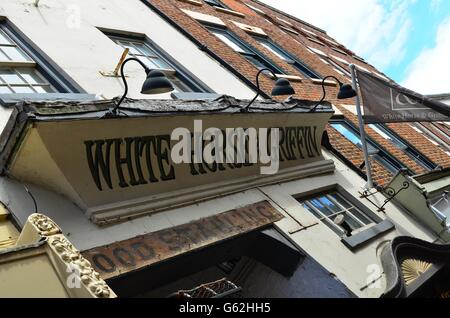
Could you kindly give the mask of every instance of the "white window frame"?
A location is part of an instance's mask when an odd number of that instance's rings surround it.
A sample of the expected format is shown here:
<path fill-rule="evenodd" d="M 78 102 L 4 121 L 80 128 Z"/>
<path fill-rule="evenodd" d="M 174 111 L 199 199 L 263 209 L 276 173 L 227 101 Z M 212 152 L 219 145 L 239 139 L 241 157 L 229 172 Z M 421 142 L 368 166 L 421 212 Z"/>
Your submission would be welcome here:
<path fill-rule="evenodd" d="M 17 70 L 26 69 L 31 70 L 37 78 L 41 79 L 40 83 L 33 84 L 25 79 L 24 87 L 40 86 L 49 88 L 46 92 L 41 91 L 21 93 L 13 92 L 4 92 L 0 93 L 0 102 L 3 106 L 7 106 L 15 104 L 25 98 L 29 100 L 52 100 L 59 99 L 63 100 L 86 99 L 94 99 L 96 95 L 88 94 L 57 65 L 52 61 L 17 28 L 6 19 L 0 20 L 0 29 L 4 38 L 11 42 L 10 46 L 4 43 L 3 47 L 12 47 L 17 48 L 18 52 L 24 56 L 24 60 L 4 60 L 0 61 L 0 68 L 5 69 Z M 20 87 L 21 84 L 13 84 L 13 86 Z M 8 87 L 3 80 L 4 87 Z"/>
<path fill-rule="evenodd" d="M 156 69 L 163 72 L 169 79 L 175 87 L 174 93 L 214 93 L 211 89 L 207 88 L 202 82 L 187 72 L 187 70 L 182 70 L 179 65 L 174 65 L 173 59 L 165 52 L 158 48 L 152 46 L 157 46 L 147 38 L 142 38 L 134 36 L 130 36 L 126 34 L 110 32 L 104 31 L 105 35 L 107 36 L 118 45 L 125 49 L 124 43 L 130 43 L 134 49 L 141 53 L 140 55 L 130 52 L 127 54 L 131 57 L 135 57 L 139 59 L 151 69 Z M 146 64 L 145 60 L 159 60 L 168 67 L 161 67 L 156 64 L 153 66 Z M 137 43 L 145 47 L 150 52 L 154 55 L 147 55 L 146 53 L 139 50 L 134 43 Z"/>
<path fill-rule="evenodd" d="M 349 215 L 360 227 L 352 231 L 352 235 L 355 235 L 364 231 L 376 225 L 377 221 L 356 206 L 337 191 L 330 192 L 319 194 L 313 197 L 303 200 L 299 200 L 303 207 L 310 213 L 314 215 L 320 221 L 325 225 L 329 227 L 340 236 L 343 236 L 345 233 L 344 229 L 338 225 L 334 222 L 334 218 L 340 215 L 345 214 Z M 313 200 L 319 200 L 319 198 L 324 196 L 340 209 L 339 213 L 331 210 L 332 214 L 326 215 L 321 211 L 314 206 L 310 201 Z M 368 220 L 372 222 L 366 224 L 361 219 L 349 210 L 354 209 L 362 215 Z M 351 207 L 347 208 L 337 201 L 333 196 L 335 194 L 340 197 L 340 199 L 347 203 Z M 309 206 L 306 208 L 302 205 Z M 313 214 L 311 210 L 315 212 Z M 324 206 L 326 205 L 321 202 Z"/>

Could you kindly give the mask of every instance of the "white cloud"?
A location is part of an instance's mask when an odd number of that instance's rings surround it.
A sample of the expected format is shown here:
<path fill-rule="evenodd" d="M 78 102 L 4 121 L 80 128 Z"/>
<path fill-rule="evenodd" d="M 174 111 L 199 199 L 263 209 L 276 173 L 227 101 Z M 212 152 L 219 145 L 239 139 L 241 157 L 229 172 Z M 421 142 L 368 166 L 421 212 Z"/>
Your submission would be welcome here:
<path fill-rule="evenodd" d="M 419 55 L 411 65 L 407 73 L 407 75 L 402 85 L 416 91 L 425 94 L 429 94 L 450 93 L 450 82 L 448 79 L 448 73 L 450 70 L 450 16 L 439 26 L 437 33 L 434 47 L 423 51 Z"/>
<path fill-rule="evenodd" d="M 437 11 L 439 9 L 442 2 L 442 0 L 431 0 L 431 9 L 435 11 Z"/>
<path fill-rule="evenodd" d="M 313 1 L 307 0 L 288 1 L 272 0 L 261 0 L 264 2 L 285 11 L 325 30 L 338 41 L 342 43 L 359 55 L 365 58 L 371 63 L 382 70 L 401 61 L 405 54 L 407 41 L 409 37 L 412 23 L 407 8 L 417 0 L 394 0 L 390 1 L 382 0 L 317 0 Z"/>

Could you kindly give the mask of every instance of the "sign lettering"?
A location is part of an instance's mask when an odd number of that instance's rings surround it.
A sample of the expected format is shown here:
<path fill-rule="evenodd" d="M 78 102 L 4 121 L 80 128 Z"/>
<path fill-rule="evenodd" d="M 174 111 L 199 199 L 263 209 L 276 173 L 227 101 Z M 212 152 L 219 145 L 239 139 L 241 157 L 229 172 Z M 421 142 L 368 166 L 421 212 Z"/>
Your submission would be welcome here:
<path fill-rule="evenodd" d="M 107 246 L 99 247 L 83 252 L 83 256 L 87 258 L 98 272 L 106 279 L 159 262 L 166 259 L 209 245 L 215 242 L 234 237 L 269 225 L 283 218 L 281 214 L 267 202 L 263 201 L 249 206 L 226 212 L 186 224 L 148 234 L 124 241 L 115 243 Z"/>
<path fill-rule="evenodd" d="M 172 162 L 170 154 L 172 149 L 170 135 L 159 135 L 155 136 L 130 137 L 100 140 L 88 140 L 84 142 L 87 161 L 92 178 L 98 189 L 102 191 L 106 188 L 112 189 L 132 187 L 161 182 L 175 180 L 176 176 L 175 164 Z M 317 126 L 303 126 L 299 127 L 288 127 L 278 128 L 280 133 L 280 162 L 293 161 L 308 158 L 314 158 L 321 155 L 321 146 L 316 140 Z M 194 159 L 188 165 L 190 175 L 197 176 L 229 170 L 246 168 L 255 165 L 249 157 L 247 151 L 244 163 L 208 163 L 204 161 L 196 164 Z M 238 154 L 238 144 L 234 145 L 235 153 Z M 248 149 L 249 143 L 244 143 Z M 112 182 L 116 179 L 117 183 Z M 194 158 L 194 152 L 191 157 Z"/>

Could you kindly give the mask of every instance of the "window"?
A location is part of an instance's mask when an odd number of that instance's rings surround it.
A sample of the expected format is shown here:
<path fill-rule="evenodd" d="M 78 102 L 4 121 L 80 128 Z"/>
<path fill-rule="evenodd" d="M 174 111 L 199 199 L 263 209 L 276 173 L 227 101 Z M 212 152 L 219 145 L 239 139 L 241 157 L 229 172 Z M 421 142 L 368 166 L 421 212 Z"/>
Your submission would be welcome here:
<path fill-rule="evenodd" d="M 197 80 L 173 60 L 165 53 L 150 41 L 135 37 L 124 37 L 111 34 L 105 34 L 122 47 L 129 49 L 129 56 L 137 58 L 143 62 L 149 69 L 155 69 L 162 70 L 170 80 L 174 87 L 174 92 L 208 92 L 208 90 Z"/>
<path fill-rule="evenodd" d="M 280 68 L 276 66 L 261 54 L 252 49 L 233 34 L 224 29 L 214 28 L 215 27 L 206 26 L 214 35 L 237 52 L 242 55 L 259 69 L 267 68 L 271 70 L 277 74 L 285 74 Z"/>
<path fill-rule="evenodd" d="M 330 65 L 334 67 L 335 71 L 342 75 L 346 76 L 351 79 L 351 74 L 348 68 L 343 67 L 333 60 L 332 58 L 322 51 L 318 49 L 312 47 L 308 47 L 309 51 L 312 53 L 317 54 L 322 61 L 326 64 Z M 345 65 L 349 65 L 346 61 Z"/>
<path fill-rule="evenodd" d="M 386 152 L 381 149 L 374 143 L 368 140 L 367 145 L 369 155 L 371 156 L 381 164 L 389 171 L 394 174 L 400 170 L 405 168 L 402 164 Z M 335 122 L 330 125 L 350 141 L 357 146 L 362 149 L 362 144 L 360 136 L 358 132 L 351 126 L 345 122 Z"/>
<path fill-rule="evenodd" d="M 61 77 L 61 71 L 57 71 L 55 66 L 48 61 L 44 60 L 36 48 L 31 47 L 30 43 L 26 43 L 18 34 L 9 23 L 5 21 L 0 23 L 0 94 L 33 94 L 60 93 L 78 93 L 80 89 L 68 80 Z"/>
<path fill-rule="evenodd" d="M 325 61 L 332 65 L 336 70 L 337 71 L 343 75 L 347 75 L 346 76 L 351 78 L 351 74 L 350 71 L 341 66 L 330 58 L 328 57 L 322 57 Z"/>
<path fill-rule="evenodd" d="M 375 131 L 381 136 L 385 139 L 391 141 L 398 149 L 402 150 L 411 158 L 423 167 L 428 170 L 432 170 L 436 168 L 436 167 L 431 161 L 426 158 L 416 150 L 411 147 L 404 142 L 392 132 L 387 128 L 380 124 L 372 124 L 368 126 Z"/>
<path fill-rule="evenodd" d="M 25 93 L 52 93 L 56 91 L 35 69 L 31 68 L 5 68 L 1 67 L 0 70 L 0 94 Z"/>
<path fill-rule="evenodd" d="M 351 229 L 351 234 L 355 234 L 367 228 L 376 224 L 377 222 L 361 210 L 354 205 L 341 194 L 336 191 L 325 194 L 316 196 L 306 200 L 299 200 L 303 207 L 326 225 L 341 237 L 347 233 L 348 227 Z M 338 216 L 342 216 L 345 222 L 338 225 L 335 221 Z"/>
<path fill-rule="evenodd" d="M 421 134 L 426 138 L 432 143 L 437 146 L 443 147 L 446 151 L 450 151 L 450 137 L 449 128 L 447 128 L 446 124 L 432 123 L 410 123 L 411 127 Z"/>
<path fill-rule="evenodd" d="M 219 0 L 205 0 L 206 3 L 212 6 L 220 7 L 222 8 L 226 8 L 226 6 L 222 4 Z"/>
<path fill-rule="evenodd" d="M 320 76 L 316 73 L 308 68 L 308 67 L 301 62 L 294 58 L 288 53 L 269 39 L 264 37 L 254 36 L 255 39 L 263 46 L 277 56 L 288 63 L 292 65 L 299 71 L 304 75 L 309 78 L 320 79 Z"/>

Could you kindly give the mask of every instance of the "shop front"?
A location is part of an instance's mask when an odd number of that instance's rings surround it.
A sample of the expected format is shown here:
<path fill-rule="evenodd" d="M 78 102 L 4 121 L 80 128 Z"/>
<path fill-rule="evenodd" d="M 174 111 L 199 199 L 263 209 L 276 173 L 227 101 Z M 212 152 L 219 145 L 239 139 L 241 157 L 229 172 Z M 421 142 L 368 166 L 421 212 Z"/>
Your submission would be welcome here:
<path fill-rule="evenodd" d="M 333 173 L 333 160 L 324 158 L 321 149 L 322 133 L 333 110 L 325 108 L 313 114 L 302 108 L 284 110 L 284 105 L 273 102 L 257 103 L 258 111 L 246 114 L 239 111 L 245 103 L 226 97 L 213 101 L 131 101 L 123 107 L 119 116 L 111 116 L 110 110 L 115 102 L 25 104 L 16 108 L 3 135 L 2 169 L 8 184 L 29 184 L 40 208 L 43 204 L 82 251 L 83 256 L 119 296 L 133 296 L 182 297 L 193 294 L 209 297 L 237 296 L 252 297 L 355 296 L 318 263 L 306 255 L 280 224 L 298 227 L 302 224 L 258 188 Z M 317 286 L 308 290 L 298 287 L 315 280 Z M 236 141 L 229 140 L 228 130 L 234 130 Z M 222 158 L 229 159 L 231 153 L 237 159 L 221 161 L 218 152 L 223 152 Z M 187 146 L 179 146 L 184 135 Z M 208 148 L 213 160 L 206 158 Z M 20 221 L 26 214 L 17 213 Z M 178 131 L 178 139 L 174 138 L 174 131 Z M 198 150 L 204 157 L 198 160 Z M 321 290 L 323 283 L 328 291 Z M 223 144 L 214 144 L 221 139 Z"/>

